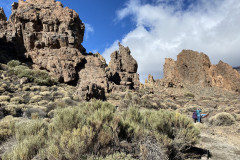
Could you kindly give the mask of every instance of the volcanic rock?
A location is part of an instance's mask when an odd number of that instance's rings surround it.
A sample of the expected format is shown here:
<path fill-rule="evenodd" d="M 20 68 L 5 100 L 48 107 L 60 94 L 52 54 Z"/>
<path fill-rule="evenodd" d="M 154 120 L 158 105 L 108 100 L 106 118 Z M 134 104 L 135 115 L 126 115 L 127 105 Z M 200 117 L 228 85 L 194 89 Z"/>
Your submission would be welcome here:
<path fill-rule="evenodd" d="M 131 55 L 130 49 L 119 44 L 119 51 L 115 51 L 111 56 L 111 61 L 108 68 L 108 66 L 104 58 L 98 53 L 94 54 L 90 53 L 86 53 L 85 49 L 82 45 L 85 27 L 78 15 L 75 11 L 66 7 L 64 9 L 62 4 L 53 0 L 21 0 L 12 4 L 12 13 L 8 22 L 3 9 L 0 9 L 0 63 L 6 63 L 13 59 L 18 59 L 31 62 L 33 69 L 47 70 L 51 76 L 59 81 L 72 85 L 77 86 L 76 96 L 83 100 L 89 100 L 92 98 L 105 99 L 105 93 L 115 91 L 125 91 L 128 89 L 137 89 L 140 83 L 137 71 L 138 66 L 136 61 Z"/>
<path fill-rule="evenodd" d="M 135 59 L 131 56 L 131 52 L 129 48 L 122 46 L 119 42 L 119 51 L 114 51 L 111 55 L 111 59 L 109 63 L 109 71 L 108 73 L 109 81 L 111 81 L 113 85 L 112 84 L 110 88 L 115 91 L 123 91 L 127 89 L 135 89 L 139 88 L 140 83 L 139 80 L 139 76 L 137 73 L 138 65 Z"/>
<path fill-rule="evenodd" d="M 0 21 L 5 21 L 3 22 L 7 21 L 7 18 L 3 9 L 4 8 L 0 8 Z"/>
<path fill-rule="evenodd" d="M 99 54 L 95 54 L 93 55 L 87 55 L 83 64 L 79 69 L 80 69 L 79 74 L 79 79 L 78 83 L 77 90 L 76 94 L 78 95 L 80 99 L 87 100 L 91 100 L 89 99 L 95 98 L 104 100 L 105 98 L 105 93 L 109 92 L 108 91 L 108 79 L 105 70 L 105 65 L 107 64 L 102 61 L 104 59 L 99 58 Z"/>
<path fill-rule="evenodd" d="M 60 81 L 69 82 L 76 80 L 76 68 L 83 59 L 81 52 L 85 52 L 85 50 L 81 44 L 83 40 L 84 32 L 84 25 L 76 12 L 66 7 L 64 9 L 62 4 L 53 0 L 19 0 L 19 3 L 14 3 L 12 6 L 12 15 L 11 15 L 7 25 L 7 29 L 5 34 L 7 40 L 13 42 L 17 46 L 19 55 L 27 58 L 31 58 L 35 66 L 35 67 L 48 70 L 54 77 L 59 79 Z"/>
<path fill-rule="evenodd" d="M 221 61 L 216 65 L 212 65 L 207 55 L 203 53 L 200 53 L 189 50 L 183 50 L 177 57 L 177 62 L 172 59 L 166 59 L 164 66 L 164 79 L 163 79 L 165 87 L 172 87 L 177 86 L 175 87 L 184 86 L 190 84 L 196 84 L 200 85 L 204 87 L 208 86 L 212 87 L 213 86 L 223 88 L 231 91 L 235 91 L 239 92 L 240 88 L 240 74 L 229 65 Z"/>

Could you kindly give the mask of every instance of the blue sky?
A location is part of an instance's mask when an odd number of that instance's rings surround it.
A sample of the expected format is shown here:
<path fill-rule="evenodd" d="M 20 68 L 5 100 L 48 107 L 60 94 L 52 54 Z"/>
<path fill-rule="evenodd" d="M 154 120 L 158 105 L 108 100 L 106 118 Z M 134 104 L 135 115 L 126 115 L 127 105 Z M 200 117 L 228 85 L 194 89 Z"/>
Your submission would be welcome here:
<path fill-rule="evenodd" d="M 112 45 L 112 44 L 116 39 L 120 39 L 130 31 L 135 28 L 135 24 L 128 17 L 122 21 L 118 21 L 116 17 L 116 11 L 124 7 L 127 1 L 125 0 L 61 0 L 61 2 L 64 6 L 64 7 L 68 6 L 70 8 L 75 10 L 79 15 L 80 19 L 84 22 L 86 26 L 86 30 L 83 44 L 89 53 L 90 51 L 95 52 L 97 51 L 101 53 L 108 47 Z M 0 0 L 0 6 L 4 6 L 3 7 L 6 13 L 7 17 L 9 17 L 11 13 L 11 4 L 18 0 Z"/>
<path fill-rule="evenodd" d="M 132 52 L 133 57 L 137 60 L 139 68 L 138 71 L 142 83 L 147 78 L 148 74 L 152 74 L 156 79 L 163 77 L 163 67 L 165 58 L 171 58 L 176 59 L 177 55 L 184 49 L 189 49 L 207 54 L 213 64 L 217 64 L 221 60 L 233 66 L 240 66 L 240 1 L 238 0 L 61 0 L 63 5 L 75 10 L 79 15 L 81 20 L 85 23 L 86 27 L 85 37 L 83 45 L 88 51 L 96 52 L 100 52 L 109 63 L 111 53 L 118 48 L 117 43 L 120 41 L 123 45 L 128 46 Z M 0 5 L 4 8 L 7 15 L 10 15 L 11 3 L 15 0 L 0 0 Z"/>

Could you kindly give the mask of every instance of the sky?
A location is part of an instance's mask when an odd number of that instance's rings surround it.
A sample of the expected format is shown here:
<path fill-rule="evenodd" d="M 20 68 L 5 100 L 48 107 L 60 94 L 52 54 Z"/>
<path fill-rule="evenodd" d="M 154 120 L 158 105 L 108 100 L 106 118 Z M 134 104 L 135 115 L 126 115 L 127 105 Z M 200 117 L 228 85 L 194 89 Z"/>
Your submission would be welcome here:
<path fill-rule="evenodd" d="M 156 80 L 163 77 L 163 67 L 165 58 L 172 58 L 176 60 L 177 55 L 184 49 L 189 49 L 207 54 L 213 64 L 217 64 L 221 60 L 233 66 L 240 66 L 240 0 L 86 0 L 61 0 L 63 5 L 75 10 L 79 14 L 80 18 L 85 24 L 86 27 L 83 45 L 89 52 L 98 52 L 102 54 L 109 63 L 110 59 L 110 54 L 114 51 L 118 49 L 118 42 L 130 47 L 131 53 L 138 63 L 138 72 L 142 83 L 147 78 L 148 74 L 152 74 Z M 8 18 L 11 13 L 11 4 L 15 0 L 0 0 L 0 4 L 4 9 Z"/>

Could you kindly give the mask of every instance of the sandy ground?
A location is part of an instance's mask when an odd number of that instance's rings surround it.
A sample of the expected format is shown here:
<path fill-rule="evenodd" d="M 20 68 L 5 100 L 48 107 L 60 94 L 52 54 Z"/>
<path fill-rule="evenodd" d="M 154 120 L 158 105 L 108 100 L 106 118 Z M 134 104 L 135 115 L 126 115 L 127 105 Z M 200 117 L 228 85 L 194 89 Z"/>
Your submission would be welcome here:
<path fill-rule="evenodd" d="M 224 127 L 217 127 L 205 126 L 205 127 L 201 129 L 201 140 L 200 144 L 197 145 L 197 147 L 209 150 L 212 156 L 211 156 L 210 160 L 240 160 L 240 130 L 239 125 L 232 125 L 234 126 Z"/>

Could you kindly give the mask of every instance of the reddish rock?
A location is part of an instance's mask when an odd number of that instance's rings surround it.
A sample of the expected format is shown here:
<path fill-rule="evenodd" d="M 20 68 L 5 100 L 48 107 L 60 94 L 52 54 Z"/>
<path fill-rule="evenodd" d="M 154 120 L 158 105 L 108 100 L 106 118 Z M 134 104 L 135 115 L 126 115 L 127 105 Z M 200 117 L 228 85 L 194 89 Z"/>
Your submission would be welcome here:
<path fill-rule="evenodd" d="M 240 74 L 229 65 L 221 61 L 216 65 L 211 65 L 211 63 L 208 56 L 202 53 L 195 52 L 190 50 L 183 50 L 177 57 L 177 61 L 170 59 L 165 59 L 164 70 L 164 85 L 168 87 L 181 86 L 192 84 L 196 84 L 200 85 L 204 87 L 209 86 L 213 86 L 222 88 L 233 91 L 238 91 L 239 93 L 240 87 Z"/>

